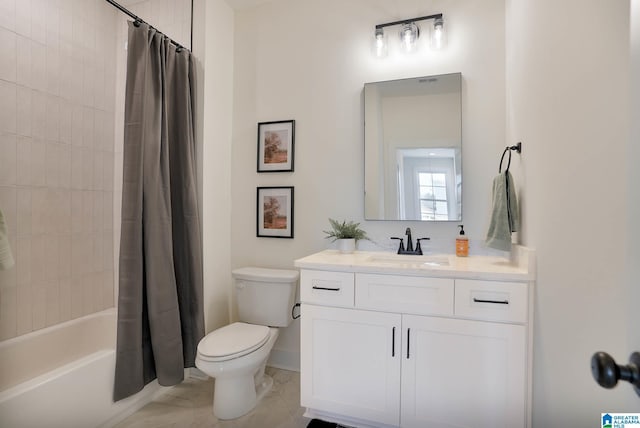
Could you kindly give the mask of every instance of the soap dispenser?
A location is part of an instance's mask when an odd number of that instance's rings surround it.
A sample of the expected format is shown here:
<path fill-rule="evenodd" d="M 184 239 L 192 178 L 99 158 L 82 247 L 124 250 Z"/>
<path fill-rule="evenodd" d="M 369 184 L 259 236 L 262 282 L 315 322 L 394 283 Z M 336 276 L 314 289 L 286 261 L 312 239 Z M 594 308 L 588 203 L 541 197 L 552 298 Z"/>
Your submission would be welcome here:
<path fill-rule="evenodd" d="M 464 232 L 463 225 L 457 225 L 461 228 L 459 234 L 456 239 L 456 256 L 461 257 L 468 257 L 469 245 L 468 238 L 466 237 Z"/>

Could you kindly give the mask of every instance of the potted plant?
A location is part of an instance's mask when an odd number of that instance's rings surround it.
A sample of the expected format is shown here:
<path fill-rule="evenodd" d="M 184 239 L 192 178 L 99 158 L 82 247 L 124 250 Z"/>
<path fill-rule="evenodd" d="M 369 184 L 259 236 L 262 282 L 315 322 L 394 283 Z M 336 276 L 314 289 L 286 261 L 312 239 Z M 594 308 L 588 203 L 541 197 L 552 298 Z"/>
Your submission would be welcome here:
<path fill-rule="evenodd" d="M 338 248 L 341 253 L 351 253 L 355 250 L 356 244 L 358 240 L 367 240 L 369 239 L 365 231 L 360 228 L 360 224 L 352 221 L 347 222 L 346 220 L 341 222 L 329 218 L 329 222 L 331 226 L 331 231 L 322 231 L 327 234 L 326 239 L 332 238 L 332 242 L 338 241 Z"/>

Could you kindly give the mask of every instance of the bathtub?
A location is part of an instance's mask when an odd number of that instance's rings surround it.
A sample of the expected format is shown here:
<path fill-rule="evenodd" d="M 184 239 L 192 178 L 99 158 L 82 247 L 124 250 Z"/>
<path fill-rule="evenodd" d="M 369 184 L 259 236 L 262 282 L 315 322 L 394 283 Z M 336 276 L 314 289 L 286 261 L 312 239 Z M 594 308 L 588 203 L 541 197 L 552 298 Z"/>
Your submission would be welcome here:
<path fill-rule="evenodd" d="M 141 392 L 117 403 L 112 402 L 113 380 L 115 364 L 116 309 L 110 309 L 37 331 L 15 338 L 0 342 L 0 426 L 16 428 L 46 427 L 75 428 L 107 427 L 113 425 L 149 402 L 166 389 L 153 382 L 147 385 Z"/>

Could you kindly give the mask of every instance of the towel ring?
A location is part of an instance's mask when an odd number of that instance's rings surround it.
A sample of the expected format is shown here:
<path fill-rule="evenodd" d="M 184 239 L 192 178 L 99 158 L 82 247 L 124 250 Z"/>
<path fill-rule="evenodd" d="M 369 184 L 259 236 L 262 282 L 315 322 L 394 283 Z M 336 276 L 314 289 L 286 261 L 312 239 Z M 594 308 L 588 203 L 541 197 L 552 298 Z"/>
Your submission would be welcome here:
<path fill-rule="evenodd" d="M 509 149 L 509 147 L 508 147 L 504 149 L 500 162 L 499 169 L 499 175 L 501 172 L 502 168 L 502 164 L 506 153 L 508 152 L 509 154 L 508 162 L 507 166 L 505 170 L 505 173 L 509 171 L 510 164 L 511 160 L 511 152 Z"/>
<path fill-rule="evenodd" d="M 509 154 L 508 162 L 507 166 L 505 170 L 505 173 L 509 171 L 511 160 L 511 151 L 515 150 L 519 153 L 521 153 L 522 148 L 522 144 L 523 143 L 519 142 L 515 145 L 511 146 L 507 146 L 504 150 L 500 161 L 499 168 L 499 173 L 501 173 L 503 161 L 506 153 L 508 152 Z"/>

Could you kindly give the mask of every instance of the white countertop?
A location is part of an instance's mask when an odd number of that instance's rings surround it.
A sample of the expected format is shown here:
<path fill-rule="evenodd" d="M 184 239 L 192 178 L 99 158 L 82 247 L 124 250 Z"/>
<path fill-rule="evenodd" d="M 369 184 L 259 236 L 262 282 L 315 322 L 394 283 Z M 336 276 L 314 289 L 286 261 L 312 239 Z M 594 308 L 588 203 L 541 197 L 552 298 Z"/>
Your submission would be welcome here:
<path fill-rule="evenodd" d="M 343 254 L 336 250 L 327 250 L 295 260 L 294 264 L 297 268 L 351 272 L 389 274 L 396 274 L 431 277 L 450 278 L 513 281 L 535 281 L 535 251 L 521 246 L 514 246 L 511 255 L 511 259 L 492 256 L 480 256 L 458 257 L 452 254 L 429 254 L 421 256 L 404 255 L 400 256 L 389 252 L 357 251 L 350 254 Z"/>

